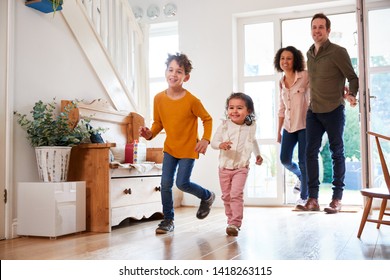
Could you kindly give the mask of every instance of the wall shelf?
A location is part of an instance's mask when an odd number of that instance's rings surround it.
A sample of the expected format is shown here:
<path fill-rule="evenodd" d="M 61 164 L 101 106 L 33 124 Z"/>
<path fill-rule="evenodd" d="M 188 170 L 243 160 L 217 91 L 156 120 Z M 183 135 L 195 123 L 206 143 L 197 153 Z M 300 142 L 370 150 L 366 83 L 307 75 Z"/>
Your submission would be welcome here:
<path fill-rule="evenodd" d="M 44 13 L 50 13 L 54 12 L 53 7 L 53 2 L 52 2 L 48 0 L 29 0 L 31 1 L 26 1 L 25 4 L 27 6 L 35 9 L 40 11 Z M 57 7 L 56 11 L 62 10 L 62 1 L 61 4 Z"/>

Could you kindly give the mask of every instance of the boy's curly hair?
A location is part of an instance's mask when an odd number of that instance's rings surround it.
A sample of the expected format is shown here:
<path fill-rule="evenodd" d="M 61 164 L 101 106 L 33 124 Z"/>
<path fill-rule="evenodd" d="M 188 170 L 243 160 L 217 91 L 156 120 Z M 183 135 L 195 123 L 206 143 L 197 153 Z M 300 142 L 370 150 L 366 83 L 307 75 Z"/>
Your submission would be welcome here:
<path fill-rule="evenodd" d="M 184 68 L 186 76 L 187 75 L 191 72 L 192 68 L 193 70 L 192 63 L 185 54 L 176 52 L 178 53 L 174 54 L 168 54 L 168 59 L 167 57 L 166 63 L 167 69 L 169 65 L 174 59 L 178 64 L 179 66 Z"/>

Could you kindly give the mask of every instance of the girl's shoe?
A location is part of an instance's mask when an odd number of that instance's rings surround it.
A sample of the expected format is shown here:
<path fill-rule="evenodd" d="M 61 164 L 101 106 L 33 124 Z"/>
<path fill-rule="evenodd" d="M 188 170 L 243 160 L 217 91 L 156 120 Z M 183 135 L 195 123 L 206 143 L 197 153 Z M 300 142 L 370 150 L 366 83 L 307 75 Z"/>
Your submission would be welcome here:
<path fill-rule="evenodd" d="M 240 230 L 237 226 L 230 224 L 232 225 L 228 225 L 228 228 L 227 226 L 226 231 L 227 235 L 232 236 L 238 236 L 239 230 Z"/>

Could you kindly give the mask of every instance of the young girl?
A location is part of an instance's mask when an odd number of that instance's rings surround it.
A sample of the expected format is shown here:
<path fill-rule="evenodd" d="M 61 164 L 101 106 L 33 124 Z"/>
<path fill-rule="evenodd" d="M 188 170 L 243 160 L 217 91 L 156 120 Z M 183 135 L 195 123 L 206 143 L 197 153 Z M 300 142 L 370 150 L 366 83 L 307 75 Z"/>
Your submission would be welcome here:
<path fill-rule="evenodd" d="M 176 185 L 180 190 L 191 194 L 197 197 L 201 200 L 199 208 L 196 215 L 198 219 L 204 219 L 209 213 L 215 198 L 215 194 L 199 185 L 190 181 L 190 178 L 194 164 L 195 159 L 199 158 L 199 153 L 205 154 L 210 141 L 212 129 L 212 118 L 203 106 L 200 100 L 183 88 L 183 83 L 189 80 L 192 67 L 192 63 L 185 54 L 176 53 L 175 55 L 169 55 L 166 64 L 167 68 L 165 74 L 168 85 L 167 89 L 157 94 L 154 99 L 154 120 L 151 129 L 141 126 L 139 132 L 141 136 L 148 140 L 153 139 L 164 128 L 167 135 L 164 144 L 164 153 L 161 183 L 161 194 L 164 219 L 158 226 L 156 230 L 156 234 L 162 234 L 174 231 L 174 214 L 172 189 L 176 173 Z M 203 136 L 200 140 L 198 137 L 198 122 L 199 118 L 203 123 Z"/>
<path fill-rule="evenodd" d="M 263 160 L 255 137 L 256 129 L 254 106 L 251 97 L 243 93 L 232 93 L 226 101 L 226 109 L 227 119 L 218 128 L 211 142 L 211 147 L 220 150 L 219 161 L 219 176 L 222 193 L 222 199 L 224 203 L 227 220 L 228 225 L 226 229 L 226 233 L 231 236 L 237 236 L 241 226 L 243 217 L 243 193 L 249 169 L 249 163 L 252 151 L 256 157 L 256 164 L 260 165 Z"/>

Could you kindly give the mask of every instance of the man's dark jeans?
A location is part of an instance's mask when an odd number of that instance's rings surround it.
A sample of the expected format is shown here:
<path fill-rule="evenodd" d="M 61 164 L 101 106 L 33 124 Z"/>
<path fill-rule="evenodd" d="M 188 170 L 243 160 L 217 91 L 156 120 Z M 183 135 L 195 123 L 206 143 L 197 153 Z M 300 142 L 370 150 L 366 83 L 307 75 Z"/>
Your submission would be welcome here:
<path fill-rule="evenodd" d="M 344 186 L 345 170 L 345 162 L 343 136 L 345 121 L 345 112 L 344 105 L 341 105 L 332 111 L 327 113 L 314 113 L 309 108 L 306 118 L 306 161 L 309 193 L 309 197 L 318 199 L 319 189 L 319 168 L 318 157 L 322 142 L 322 138 L 325 132 L 327 133 L 329 141 L 329 146 L 331 154 L 333 166 L 333 195 L 332 199 L 342 199 Z"/>

